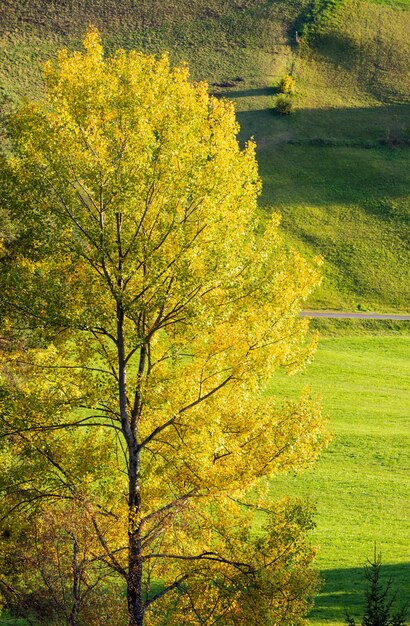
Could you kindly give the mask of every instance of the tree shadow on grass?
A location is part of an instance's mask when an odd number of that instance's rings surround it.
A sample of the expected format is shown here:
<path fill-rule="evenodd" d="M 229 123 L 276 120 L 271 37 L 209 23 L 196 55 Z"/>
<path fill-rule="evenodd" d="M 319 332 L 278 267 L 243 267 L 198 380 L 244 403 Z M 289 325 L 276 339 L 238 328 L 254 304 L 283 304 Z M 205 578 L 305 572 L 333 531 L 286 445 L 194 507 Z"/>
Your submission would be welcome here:
<path fill-rule="evenodd" d="M 275 95 L 279 93 L 279 89 L 275 85 L 270 87 L 253 88 L 238 90 L 222 91 L 218 93 L 218 97 L 221 97 L 234 100 L 238 98 L 254 97 L 263 96 L 271 96 Z"/>
<path fill-rule="evenodd" d="M 300 109 L 290 116 L 281 116 L 268 108 L 238 112 L 237 116 L 241 129 L 239 139 L 242 144 L 252 136 L 256 142 L 259 165 L 264 184 L 262 200 L 263 204 L 271 205 L 273 198 L 276 204 L 347 205 L 360 205 L 367 211 L 383 219 L 399 217 L 403 222 L 405 217 L 400 203 L 409 196 L 410 180 L 410 104 L 375 107 L 318 109 Z M 386 205 L 392 205 L 392 210 L 403 214 L 390 216 L 386 212 Z"/>
<path fill-rule="evenodd" d="M 363 575 L 363 567 L 354 568 L 325 570 L 321 573 L 324 583 L 321 592 L 315 599 L 315 606 L 309 616 L 312 621 L 344 622 L 346 612 L 356 617 L 362 617 L 364 605 L 364 592 L 368 584 Z M 394 608 L 400 608 L 408 599 L 410 591 L 410 562 L 397 564 L 382 564 L 381 571 L 381 580 L 383 587 L 391 578 L 391 592 L 398 591 Z"/>
<path fill-rule="evenodd" d="M 355 145 L 361 147 L 374 147 L 378 145 L 387 145 L 391 147 L 410 147 L 410 104 L 396 104 L 373 107 L 365 107 L 305 109 L 298 108 L 289 116 L 281 116 L 270 107 L 265 100 L 263 108 L 244 111 L 239 110 L 237 115 L 241 128 L 240 140 L 246 140 L 250 135 L 265 143 L 268 138 L 274 139 L 279 127 L 285 127 L 292 132 L 292 143 L 300 144 L 333 145 Z M 267 96 L 273 94 L 273 89 L 256 89 L 240 93 L 252 96 Z M 235 92 L 231 92 L 231 99 L 237 97 Z"/>

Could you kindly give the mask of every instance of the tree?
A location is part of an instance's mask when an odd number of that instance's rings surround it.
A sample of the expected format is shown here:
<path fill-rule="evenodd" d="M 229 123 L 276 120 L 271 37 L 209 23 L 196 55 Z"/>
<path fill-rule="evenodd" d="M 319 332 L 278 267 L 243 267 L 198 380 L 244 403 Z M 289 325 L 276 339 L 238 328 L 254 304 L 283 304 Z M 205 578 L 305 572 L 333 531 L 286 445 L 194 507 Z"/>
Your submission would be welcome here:
<path fill-rule="evenodd" d="M 160 59 L 120 50 L 105 58 L 98 33 L 92 30 L 85 36 L 85 53 L 61 51 L 56 62 L 45 65 L 46 100 L 23 106 L 9 122 L 13 153 L 7 160 L 5 199 L 16 234 L 4 244 L 1 273 L 3 358 L 2 391 L 2 429 L 10 471 L 4 483 L 6 517 L 23 507 L 41 521 L 50 507 L 75 502 L 94 531 L 93 554 L 127 584 L 129 625 L 156 624 L 297 624 L 305 612 L 317 583 L 305 537 L 312 516 L 299 502 L 269 502 L 265 481 L 279 472 L 300 470 L 314 461 L 327 440 L 318 405 L 307 396 L 279 407 L 263 390 L 277 367 L 292 371 L 302 367 L 313 354 L 316 338 L 308 334 L 308 321 L 297 317 L 303 301 L 319 281 L 319 272 L 281 242 L 276 215 L 267 222 L 257 218 L 257 198 L 260 188 L 253 142 L 241 149 L 236 138 L 238 129 L 232 104 L 209 96 L 205 84 L 190 84 L 186 67 L 171 68 L 167 56 Z M 254 532 L 254 512 L 262 519 L 260 532 Z"/>
<path fill-rule="evenodd" d="M 380 578 L 382 561 L 381 554 L 377 554 L 375 546 L 373 561 L 369 560 L 369 564 L 364 569 L 364 576 L 368 583 L 368 587 L 365 593 L 366 602 L 364 615 L 361 622 L 362 626 L 406 626 L 406 621 L 407 605 L 403 605 L 396 613 L 392 613 L 393 606 L 395 602 L 397 594 L 391 593 L 392 579 L 388 580 L 387 584 L 383 585 Z M 347 615 L 345 620 L 349 626 L 355 626 L 356 622 L 351 616 Z"/>

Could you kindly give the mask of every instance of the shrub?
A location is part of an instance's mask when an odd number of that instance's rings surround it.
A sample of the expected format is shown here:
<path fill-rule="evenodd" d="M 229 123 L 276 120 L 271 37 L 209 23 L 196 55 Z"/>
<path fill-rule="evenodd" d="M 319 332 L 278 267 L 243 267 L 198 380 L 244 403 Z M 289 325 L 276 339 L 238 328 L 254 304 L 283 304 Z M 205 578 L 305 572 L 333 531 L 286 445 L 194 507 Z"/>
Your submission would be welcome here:
<path fill-rule="evenodd" d="M 281 78 L 281 79 L 278 85 L 279 92 L 283 94 L 290 94 L 294 93 L 295 89 L 295 79 L 290 75 L 286 75 Z"/>
<path fill-rule="evenodd" d="M 280 94 L 276 99 L 275 110 L 282 115 L 286 115 L 291 113 L 293 109 L 293 102 L 291 97 L 287 94 Z"/>

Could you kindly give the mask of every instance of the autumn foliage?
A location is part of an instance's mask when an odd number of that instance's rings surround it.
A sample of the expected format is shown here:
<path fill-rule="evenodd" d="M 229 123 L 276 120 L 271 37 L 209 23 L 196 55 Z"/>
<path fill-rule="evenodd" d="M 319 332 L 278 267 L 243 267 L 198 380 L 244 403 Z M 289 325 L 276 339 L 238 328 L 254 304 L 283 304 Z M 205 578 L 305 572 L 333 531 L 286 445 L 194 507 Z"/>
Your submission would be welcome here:
<path fill-rule="evenodd" d="M 258 219 L 257 200 L 260 188 L 253 142 L 241 149 L 236 138 L 238 128 L 232 104 L 209 95 L 205 84 L 190 84 L 186 67 L 171 68 L 168 60 L 120 50 L 105 58 L 98 33 L 87 33 L 84 52 L 60 52 L 56 61 L 45 66 L 45 102 L 27 104 L 10 121 L 13 152 L 4 165 L 7 181 L 3 194 L 16 233 L 3 242 L 1 282 L 2 352 L 3 513 L 6 521 L 23 512 L 31 531 L 19 524 L 3 540 L 8 560 L 17 564 L 0 582 L 7 604 L 16 611 L 33 610 L 34 598 L 48 594 L 56 624 L 170 625 L 209 624 L 297 624 L 304 616 L 317 583 L 305 534 L 312 524 L 310 511 L 297 501 L 271 502 L 268 481 L 280 472 L 297 471 L 313 463 L 327 439 L 318 405 L 307 396 L 282 405 L 265 393 L 267 383 L 279 367 L 292 372 L 304 366 L 313 354 L 316 338 L 308 334 L 308 321 L 297 317 L 303 302 L 319 280 L 319 271 L 282 243 L 276 215 L 269 221 Z M 62 578 L 50 585 L 44 580 L 54 568 L 61 568 Z M 33 567 L 36 558 L 43 559 L 44 577 Z M 120 589 L 127 587 L 128 604 Z"/>

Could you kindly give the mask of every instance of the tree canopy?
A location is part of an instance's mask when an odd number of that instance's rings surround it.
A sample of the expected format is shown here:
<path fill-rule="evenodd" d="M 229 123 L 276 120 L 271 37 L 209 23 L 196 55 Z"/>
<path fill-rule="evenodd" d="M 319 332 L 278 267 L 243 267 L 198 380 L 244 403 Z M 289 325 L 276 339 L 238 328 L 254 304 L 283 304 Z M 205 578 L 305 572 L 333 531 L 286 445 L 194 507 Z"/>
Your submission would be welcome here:
<path fill-rule="evenodd" d="M 209 95 L 206 84 L 190 84 L 186 67 L 171 68 L 167 55 L 158 60 L 134 51 L 105 56 L 98 33 L 90 29 L 84 41 L 85 52 L 62 52 L 44 69 L 45 97 L 41 103 L 27 103 L 10 120 L 11 153 L 3 162 L 3 201 L 14 229 L 1 238 L 1 420 L 4 467 L 2 478 L 5 552 L 16 565 L 0 581 L 5 599 L 16 611 L 41 617 L 45 601 L 55 623 L 155 625 L 299 623 L 317 583 L 305 534 L 312 524 L 310 511 L 299 502 L 270 500 L 267 480 L 279 472 L 300 470 L 314 461 L 327 440 L 319 406 L 305 394 L 297 401 L 280 404 L 266 393 L 267 383 L 278 367 L 294 372 L 311 358 L 317 338 L 309 334 L 307 320 L 297 317 L 303 302 L 319 280 L 319 270 L 282 242 L 278 217 L 259 217 L 257 203 L 260 186 L 253 142 L 240 147 L 233 104 Z M 121 585 L 126 585 L 128 604 L 121 609 Z M 9 520 L 24 511 L 26 516 L 14 527 Z M 39 574 L 34 574 L 34 562 L 44 564 Z"/>

